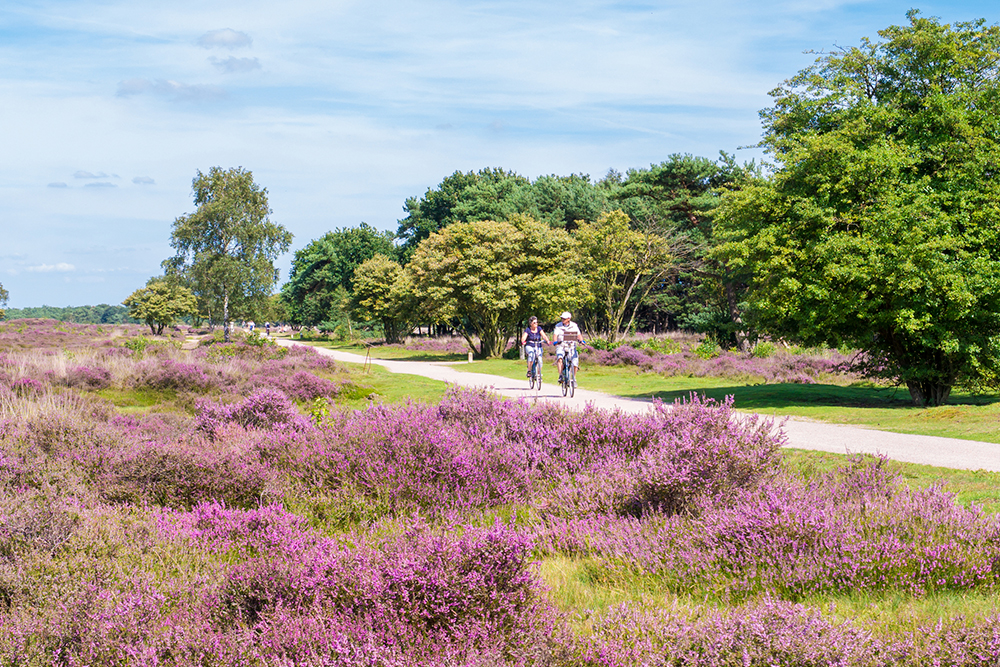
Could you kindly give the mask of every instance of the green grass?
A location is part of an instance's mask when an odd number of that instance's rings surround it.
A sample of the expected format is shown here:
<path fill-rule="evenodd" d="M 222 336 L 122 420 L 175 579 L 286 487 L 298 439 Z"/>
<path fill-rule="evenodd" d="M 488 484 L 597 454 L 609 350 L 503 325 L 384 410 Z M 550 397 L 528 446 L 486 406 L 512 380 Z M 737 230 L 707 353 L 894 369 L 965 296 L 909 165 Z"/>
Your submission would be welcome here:
<path fill-rule="evenodd" d="M 421 402 L 436 402 L 441 400 L 447 388 L 446 383 L 412 375 L 394 374 L 379 366 L 373 366 L 366 373 L 359 364 L 344 364 L 351 370 L 350 379 L 355 388 L 346 390 L 335 402 L 339 405 L 355 409 L 363 408 L 374 402 L 395 403 L 409 400 Z"/>
<path fill-rule="evenodd" d="M 150 388 L 130 389 L 108 389 L 100 389 L 95 393 L 113 404 L 122 413 L 135 413 L 148 412 L 155 408 L 162 408 L 172 403 L 177 396 L 177 392 L 171 389 L 154 389 Z"/>
<path fill-rule="evenodd" d="M 365 356 L 370 353 L 371 357 L 377 359 L 438 362 L 467 361 L 467 353 L 448 353 L 420 350 L 411 350 L 380 345 L 373 346 L 369 348 L 355 343 L 342 343 L 326 341 L 306 341 L 311 345 Z"/>
<path fill-rule="evenodd" d="M 831 423 L 851 424 L 898 432 L 1000 443 L 1000 395 L 975 395 L 954 391 L 948 405 L 932 408 L 920 408 L 913 405 L 906 390 L 861 383 L 845 386 L 833 384 L 790 384 L 734 383 L 731 379 L 707 377 L 674 377 L 636 371 L 632 368 L 591 366 L 583 364 L 578 377 L 579 387 L 629 398 L 656 398 L 670 402 L 695 392 L 720 401 L 729 395 L 734 395 L 734 406 L 740 410 L 775 416 L 796 416 Z M 455 367 L 460 371 L 486 373 L 516 379 L 524 378 L 524 363 L 516 360 L 492 359 Z M 545 372 L 554 378 L 555 368 L 548 362 Z"/>

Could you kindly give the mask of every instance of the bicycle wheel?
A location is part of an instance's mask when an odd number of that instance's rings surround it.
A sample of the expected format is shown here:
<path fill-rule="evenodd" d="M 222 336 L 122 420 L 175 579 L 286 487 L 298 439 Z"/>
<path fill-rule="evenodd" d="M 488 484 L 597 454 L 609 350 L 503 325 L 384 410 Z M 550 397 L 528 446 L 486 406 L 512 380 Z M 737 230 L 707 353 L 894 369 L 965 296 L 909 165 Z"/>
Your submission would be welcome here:
<path fill-rule="evenodd" d="M 575 393 L 576 383 L 576 366 L 571 366 L 570 377 L 568 381 L 569 387 L 569 396 L 573 397 Z"/>
<path fill-rule="evenodd" d="M 543 365 L 540 359 L 536 359 L 533 375 L 535 380 L 535 387 L 540 393 L 542 386 L 542 369 Z"/>
<path fill-rule="evenodd" d="M 533 389 L 535 387 L 536 377 L 536 369 L 537 361 L 534 361 L 529 372 L 529 389 Z"/>
<path fill-rule="evenodd" d="M 559 380 L 563 396 L 565 397 L 567 394 L 568 388 L 567 369 L 564 367 L 563 371 L 560 374 Z"/>

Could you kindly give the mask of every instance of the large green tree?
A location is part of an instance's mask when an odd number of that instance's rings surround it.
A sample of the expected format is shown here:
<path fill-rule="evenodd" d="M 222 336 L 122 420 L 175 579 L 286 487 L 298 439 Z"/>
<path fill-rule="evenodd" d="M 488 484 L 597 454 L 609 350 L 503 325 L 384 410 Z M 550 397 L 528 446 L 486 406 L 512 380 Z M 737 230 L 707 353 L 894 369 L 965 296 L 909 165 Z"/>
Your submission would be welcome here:
<path fill-rule="evenodd" d="M 345 296 L 353 290 L 355 268 L 376 255 L 395 256 L 392 232 L 381 232 L 362 222 L 358 227 L 333 230 L 295 253 L 290 272 L 289 281 L 282 286 L 282 298 L 287 306 L 290 322 L 296 325 L 314 326 L 336 318 L 333 314 L 339 312 Z"/>
<path fill-rule="evenodd" d="M 358 266 L 354 274 L 354 288 L 351 301 L 355 313 L 363 319 L 378 321 L 381 325 L 386 343 L 398 343 L 412 328 L 416 318 L 416 303 L 411 277 L 398 262 L 382 254 L 377 254 Z"/>
<path fill-rule="evenodd" d="M 881 41 L 862 40 L 860 46 L 833 51 L 771 93 L 775 104 L 761 113 L 765 123 L 764 146 L 776 162 L 773 178 L 761 179 L 728 196 L 716 219 L 727 238 L 718 255 L 731 266 L 753 270 L 749 304 L 759 328 L 807 343 L 847 344 L 865 350 L 874 370 L 895 378 L 907 387 L 917 405 L 938 405 L 946 401 L 954 385 L 995 385 L 1000 363 L 1000 138 L 1000 29 L 980 21 L 947 25 L 910 11 L 909 24 L 880 31 Z"/>
<path fill-rule="evenodd" d="M 655 229 L 637 230 L 632 228 L 630 218 L 622 211 L 618 210 L 601 216 L 596 222 L 580 225 L 575 234 L 583 260 L 584 270 L 594 302 L 593 308 L 600 314 L 598 329 L 602 329 L 609 343 L 614 345 L 634 324 L 637 311 L 651 292 L 672 268 L 672 254 L 669 240 Z"/>
<path fill-rule="evenodd" d="M 230 322 L 232 317 L 251 317 L 265 308 L 276 281 L 274 260 L 289 247 L 293 236 L 281 225 L 271 221 L 266 188 L 261 188 L 255 183 L 251 172 L 240 167 L 225 170 L 213 166 L 207 174 L 199 171 L 193 181 L 195 212 L 177 218 L 173 224 L 171 242 L 176 254 L 163 263 L 168 274 L 181 275 L 204 302 L 218 305 L 227 341 L 230 335 Z"/>
<path fill-rule="evenodd" d="M 458 222 L 432 234 L 418 246 L 407 268 L 413 277 L 414 291 L 431 319 L 451 324 L 464 336 L 478 356 L 485 358 L 500 355 L 518 326 L 534 313 L 542 320 L 553 318 L 561 310 L 573 308 L 587 298 L 586 287 L 574 241 L 566 232 L 524 216 L 515 216 L 509 221 Z"/>
<path fill-rule="evenodd" d="M 176 279 L 164 277 L 154 277 L 147 282 L 146 286 L 135 291 L 124 300 L 122 304 L 129 308 L 129 316 L 136 320 L 145 322 L 150 328 L 153 335 L 160 335 L 165 327 L 171 325 L 179 319 L 196 311 L 197 301 L 193 293 Z"/>
<path fill-rule="evenodd" d="M 0 319 L 3 319 L 5 317 L 5 313 L 4 308 L 7 304 L 9 296 L 8 291 L 0 283 Z"/>

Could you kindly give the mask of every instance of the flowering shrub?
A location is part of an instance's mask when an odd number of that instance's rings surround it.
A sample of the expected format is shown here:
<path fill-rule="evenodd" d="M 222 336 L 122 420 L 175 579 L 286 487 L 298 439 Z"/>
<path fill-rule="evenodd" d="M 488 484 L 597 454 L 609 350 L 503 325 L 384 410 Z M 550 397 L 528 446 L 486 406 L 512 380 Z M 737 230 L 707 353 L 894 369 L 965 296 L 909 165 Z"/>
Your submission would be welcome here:
<path fill-rule="evenodd" d="M 856 461 L 837 473 L 806 480 L 781 474 L 776 453 L 784 440 L 773 424 L 697 397 L 641 415 L 568 410 L 453 389 L 440 404 L 375 405 L 360 411 L 339 410 L 324 398 L 351 381 L 347 371 L 306 348 L 271 357 L 243 351 L 214 355 L 168 348 L 144 361 L 102 348 L 27 352 L 9 337 L 0 378 L 0 664 L 284 666 L 327 665 L 854 665 L 999 664 L 1000 620 L 993 612 L 930 623 L 916 618 L 885 629 L 864 620 L 846 622 L 838 610 L 795 603 L 862 590 L 868 596 L 992 595 L 1000 582 L 1000 522 L 936 489 L 909 490 L 879 461 Z M 648 603 L 560 614 L 551 607 L 531 558 L 551 555 L 577 562 L 595 588 L 649 586 Z M 777 376 L 795 371 L 796 356 L 780 351 L 766 359 L 744 360 L 725 354 L 711 360 L 646 343 L 603 353 L 616 363 L 653 370 L 677 363 L 677 372 L 747 372 L 767 363 Z M 105 368 L 114 386 L 174 388 L 167 410 L 118 412 L 105 398 L 61 387 L 68 359 L 72 368 Z M 319 397 L 314 424 L 291 401 Z M 673 608 L 653 607 L 659 590 L 678 600 Z M 59 334 L 94 341 L 97 334 L 69 328 Z"/>
<path fill-rule="evenodd" d="M 146 386 L 159 389 L 172 389 L 182 391 L 190 391 L 203 392 L 216 385 L 216 380 L 205 373 L 203 369 L 195 364 L 179 362 L 168 359 L 157 359 L 144 362 L 137 369 L 137 375 L 136 382 L 138 386 Z"/>
<path fill-rule="evenodd" d="M 198 402 L 196 428 L 212 437 L 226 424 L 234 424 L 250 429 L 303 429 L 309 427 L 309 421 L 299 414 L 294 404 L 280 391 L 264 389 L 256 392 L 243 401 L 232 405 L 222 405 L 204 401 Z"/>
<path fill-rule="evenodd" d="M 107 388 L 111 385 L 111 374 L 106 368 L 85 366 L 76 366 L 67 371 L 66 381 L 69 386 L 95 390 Z"/>
<path fill-rule="evenodd" d="M 623 345 L 611 350 L 582 350 L 583 362 L 609 366 L 630 366 L 642 370 L 670 376 L 723 377 L 738 379 L 761 378 L 768 382 L 814 384 L 819 377 L 835 375 L 861 379 L 852 370 L 853 365 L 851 359 L 835 350 L 830 350 L 823 354 L 796 354 L 771 350 L 767 355 L 745 357 L 712 347 L 710 351 L 706 348 L 665 354 L 653 348 L 636 348 L 629 345 Z"/>

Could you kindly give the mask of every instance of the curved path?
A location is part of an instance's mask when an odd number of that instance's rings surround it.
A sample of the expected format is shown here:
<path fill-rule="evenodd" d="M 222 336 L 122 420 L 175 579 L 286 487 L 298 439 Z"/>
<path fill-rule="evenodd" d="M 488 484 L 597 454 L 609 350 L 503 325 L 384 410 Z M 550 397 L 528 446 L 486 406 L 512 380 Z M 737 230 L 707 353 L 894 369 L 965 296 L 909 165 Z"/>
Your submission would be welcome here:
<path fill-rule="evenodd" d="M 787 447 L 842 453 L 858 453 L 881 454 L 898 461 L 962 469 L 1000 471 L 1000 445 L 969 440 L 897 433 L 853 426 L 841 425 L 787 418 L 781 425 L 787 437 Z M 588 404 L 598 408 L 633 413 L 644 413 L 650 409 L 650 401 L 623 398 L 581 388 L 577 388 L 575 398 L 564 398 L 558 385 L 545 383 L 540 391 L 529 390 L 525 379 L 514 380 L 500 376 L 461 371 L 463 363 L 443 363 L 372 359 L 371 363 L 381 366 L 394 373 L 417 375 L 466 387 L 488 388 L 504 396 L 557 403 L 575 409 L 581 409 Z M 365 359 L 362 355 L 316 347 L 315 351 L 339 361 L 364 364 Z M 290 340 L 278 339 L 278 345 L 295 345 Z"/>

